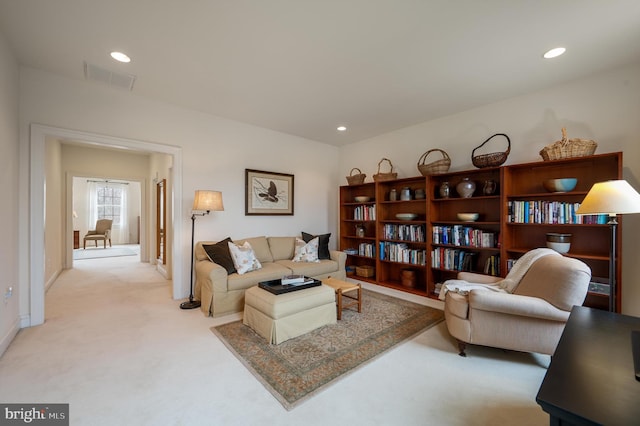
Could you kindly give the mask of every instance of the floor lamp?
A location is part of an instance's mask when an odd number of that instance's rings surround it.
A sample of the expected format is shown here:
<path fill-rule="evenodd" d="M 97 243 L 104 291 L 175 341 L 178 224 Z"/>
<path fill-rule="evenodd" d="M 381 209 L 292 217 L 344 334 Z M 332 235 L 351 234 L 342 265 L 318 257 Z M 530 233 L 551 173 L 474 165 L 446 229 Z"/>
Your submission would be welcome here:
<path fill-rule="evenodd" d="M 194 250 L 195 252 L 194 240 L 195 220 L 196 216 L 203 216 L 207 215 L 212 211 L 224 211 L 222 196 L 222 193 L 218 191 L 200 190 L 196 190 L 193 204 L 191 220 L 192 220 L 191 245 L 191 263 L 190 290 L 189 301 L 186 301 L 180 304 L 180 309 L 191 309 L 200 307 L 202 303 L 198 300 L 194 300 L 193 288 L 194 264 Z"/>
<path fill-rule="evenodd" d="M 616 250 L 617 216 L 619 214 L 640 213 L 640 194 L 625 180 L 612 180 L 594 184 L 584 199 L 576 213 L 580 215 L 595 214 L 607 214 L 609 218 L 608 224 L 611 229 L 610 249 L 609 260 L 609 284 L 610 288 L 609 307 L 609 311 L 616 312 L 617 285 L 616 280 Z"/>

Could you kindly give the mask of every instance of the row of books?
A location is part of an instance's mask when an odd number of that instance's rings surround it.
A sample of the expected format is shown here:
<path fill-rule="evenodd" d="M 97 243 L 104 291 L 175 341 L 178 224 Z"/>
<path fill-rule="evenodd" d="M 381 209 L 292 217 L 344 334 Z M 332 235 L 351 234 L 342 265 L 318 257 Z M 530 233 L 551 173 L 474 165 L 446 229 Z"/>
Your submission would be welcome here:
<path fill-rule="evenodd" d="M 374 257 L 376 256 L 375 249 L 375 244 L 369 243 L 360 243 L 359 245 L 358 254 L 361 256 L 370 257 Z"/>
<path fill-rule="evenodd" d="M 380 241 L 380 259 L 383 260 L 420 265 L 426 265 L 426 250 L 422 249 L 412 249 L 407 246 L 407 244 L 401 243 L 395 243 Z"/>
<path fill-rule="evenodd" d="M 483 247 L 497 247 L 498 243 L 498 234 L 494 232 L 486 231 L 463 225 L 455 225 L 451 226 L 432 226 L 432 236 L 434 244 L 448 244 L 458 246 Z"/>
<path fill-rule="evenodd" d="M 555 201 L 532 200 L 526 201 L 515 200 L 507 202 L 508 212 L 507 221 L 513 223 L 563 224 L 606 224 L 608 220 L 608 216 L 604 214 L 596 215 L 577 215 L 576 212 L 580 206 L 580 203 L 561 202 Z"/>
<path fill-rule="evenodd" d="M 496 276 L 500 276 L 500 255 L 492 255 L 487 258 L 485 263 L 483 272 L 488 275 Z"/>
<path fill-rule="evenodd" d="M 477 253 L 467 251 L 459 249 L 444 248 L 440 247 L 431 251 L 432 256 L 431 261 L 432 267 L 441 269 L 463 271 L 470 271 L 474 270 L 475 259 L 477 255 Z"/>
<path fill-rule="evenodd" d="M 362 205 L 355 208 L 354 211 L 354 220 L 372 221 L 376 219 L 376 210 L 375 206 Z"/>
<path fill-rule="evenodd" d="M 386 224 L 383 229 L 384 239 L 402 240 L 416 242 L 425 242 L 425 229 L 424 225 L 404 225 Z"/>

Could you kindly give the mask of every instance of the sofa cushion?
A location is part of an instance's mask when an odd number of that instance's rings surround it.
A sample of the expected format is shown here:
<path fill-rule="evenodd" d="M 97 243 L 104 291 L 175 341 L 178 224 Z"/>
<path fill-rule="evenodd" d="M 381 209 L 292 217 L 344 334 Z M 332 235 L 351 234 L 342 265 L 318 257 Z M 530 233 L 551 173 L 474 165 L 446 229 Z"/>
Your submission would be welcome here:
<path fill-rule="evenodd" d="M 228 242 L 229 249 L 235 267 L 239 275 L 260 269 L 262 266 L 256 257 L 252 248 L 248 241 L 245 241 L 242 245 L 238 245 L 232 242 Z"/>
<path fill-rule="evenodd" d="M 242 275 L 236 274 L 228 275 L 227 286 L 228 291 L 239 290 L 244 290 L 258 284 L 259 282 L 280 279 L 285 275 L 292 273 L 288 268 L 280 264 L 271 262 L 272 263 L 265 263 L 261 269 Z"/>
<path fill-rule="evenodd" d="M 330 239 L 331 233 L 319 235 L 313 235 L 302 231 L 302 237 L 305 242 L 310 242 L 313 238 L 318 237 L 319 239 L 318 258 L 321 260 L 326 259 L 330 259 L 329 241 Z"/>
<path fill-rule="evenodd" d="M 311 277 L 330 273 L 338 271 L 339 266 L 337 261 L 331 260 L 322 260 L 318 262 L 295 262 L 292 260 L 279 260 L 274 263 L 276 263 L 290 269 L 292 274 L 300 274 Z"/>
<path fill-rule="evenodd" d="M 267 239 L 272 256 L 274 261 L 277 260 L 289 259 L 293 258 L 295 253 L 294 249 L 295 243 L 295 237 L 268 237 Z"/>
<path fill-rule="evenodd" d="M 211 261 L 220 265 L 225 268 L 228 274 L 236 272 L 236 269 L 231 256 L 229 249 L 228 243 L 233 241 L 228 237 L 214 244 L 204 244 L 202 245 L 208 257 Z"/>
<path fill-rule="evenodd" d="M 259 236 L 240 240 L 236 240 L 236 243 L 241 245 L 245 242 L 249 242 L 253 250 L 258 261 L 262 263 L 267 262 L 273 262 L 273 258 L 271 253 L 267 239 L 265 236 Z"/>
<path fill-rule="evenodd" d="M 319 262 L 318 255 L 318 238 L 316 237 L 306 244 L 302 239 L 296 238 L 295 250 L 295 254 L 292 260 L 295 262 Z"/>

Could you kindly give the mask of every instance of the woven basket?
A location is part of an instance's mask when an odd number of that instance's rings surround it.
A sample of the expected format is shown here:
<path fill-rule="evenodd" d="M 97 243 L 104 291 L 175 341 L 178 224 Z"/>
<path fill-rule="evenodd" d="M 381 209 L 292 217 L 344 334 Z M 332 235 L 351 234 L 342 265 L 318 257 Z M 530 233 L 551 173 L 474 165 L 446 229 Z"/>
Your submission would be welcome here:
<path fill-rule="evenodd" d="M 438 174 L 446 173 L 449 169 L 451 162 L 450 158 L 446 152 L 440 149 L 432 149 L 422 154 L 417 164 L 418 169 L 423 176 L 433 175 Z M 443 158 L 433 162 L 426 164 L 424 164 L 428 155 L 434 151 L 438 151 L 442 154 Z"/>
<path fill-rule="evenodd" d="M 397 178 L 397 173 L 393 173 L 393 166 L 390 160 L 386 158 L 382 158 L 378 164 L 378 173 L 373 175 L 373 179 L 377 182 L 393 180 Z M 390 167 L 390 172 L 386 173 L 380 173 L 380 166 L 383 161 L 387 161 L 389 163 Z"/>
<path fill-rule="evenodd" d="M 472 162 L 474 166 L 478 168 L 495 167 L 503 164 L 506 160 L 510 152 L 510 140 L 508 136 L 502 133 L 498 133 L 493 135 L 486 140 L 479 146 L 475 148 L 472 152 Z M 483 146 L 493 138 L 497 136 L 503 136 L 507 139 L 508 145 L 506 152 L 496 152 L 487 154 L 483 154 L 476 156 L 474 155 L 475 151 Z"/>
<path fill-rule="evenodd" d="M 354 168 L 350 171 L 350 175 L 346 177 L 347 180 L 349 185 L 356 185 L 364 183 L 365 177 L 366 179 L 366 174 L 362 174 L 360 169 L 356 168 Z M 353 174 L 354 170 L 358 172 L 358 174 Z"/>
<path fill-rule="evenodd" d="M 562 138 L 561 140 L 547 146 L 539 152 L 544 161 L 556 160 L 566 158 L 580 157 L 593 155 L 596 152 L 597 144 L 594 140 L 580 139 L 568 139 L 566 133 L 566 128 L 562 128 Z"/>
<path fill-rule="evenodd" d="M 375 267 L 364 265 L 366 266 L 356 266 L 356 275 L 363 277 L 371 277 L 375 275 Z"/>

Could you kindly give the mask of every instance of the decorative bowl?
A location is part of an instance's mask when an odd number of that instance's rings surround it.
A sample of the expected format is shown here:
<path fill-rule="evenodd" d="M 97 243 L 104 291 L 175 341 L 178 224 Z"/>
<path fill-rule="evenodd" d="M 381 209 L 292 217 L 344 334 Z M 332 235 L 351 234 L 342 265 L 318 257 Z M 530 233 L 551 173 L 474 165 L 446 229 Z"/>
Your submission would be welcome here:
<path fill-rule="evenodd" d="M 402 220 L 411 220 L 416 219 L 418 215 L 413 213 L 398 213 L 397 215 L 396 213 L 396 218 Z"/>
<path fill-rule="evenodd" d="M 576 186 L 577 182 L 577 178 L 560 178 L 556 179 L 548 179 L 542 182 L 545 189 L 549 192 L 568 192 L 573 190 Z"/>
<path fill-rule="evenodd" d="M 463 213 L 457 213 L 457 216 L 459 220 L 466 222 L 472 222 L 476 221 L 479 217 L 479 213 L 474 213 L 467 212 Z"/>
<path fill-rule="evenodd" d="M 570 249 L 571 242 L 571 238 L 572 234 L 558 233 L 546 233 L 546 243 L 547 247 L 552 249 L 560 253 L 567 253 Z"/>
<path fill-rule="evenodd" d="M 358 196 L 354 197 L 355 201 L 360 203 L 364 203 L 370 201 L 370 197 L 366 196 Z"/>

